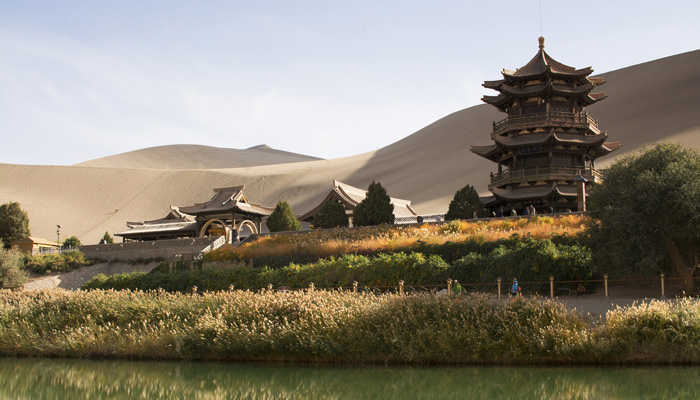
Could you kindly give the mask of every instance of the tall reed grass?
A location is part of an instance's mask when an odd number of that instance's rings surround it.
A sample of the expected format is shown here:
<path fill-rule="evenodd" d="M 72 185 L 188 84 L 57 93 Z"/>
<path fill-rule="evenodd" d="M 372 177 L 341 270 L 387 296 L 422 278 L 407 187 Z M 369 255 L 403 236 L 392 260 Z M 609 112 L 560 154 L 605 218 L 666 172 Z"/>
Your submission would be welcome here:
<path fill-rule="evenodd" d="M 606 323 L 599 323 L 565 308 L 560 303 L 524 298 L 499 303 L 483 295 L 472 295 L 459 299 L 426 295 L 379 295 L 324 291 L 284 293 L 239 291 L 194 294 L 174 294 L 161 291 L 95 291 L 0 292 L 0 356 L 23 356 L 99 357 L 145 359 L 204 359 L 208 360 L 364 363 L 550 363 L 700 362 L 698 327 L 700 323 L 700 304 L 692 299 L 674 304 L 654 302 L 610 312 Z"/>

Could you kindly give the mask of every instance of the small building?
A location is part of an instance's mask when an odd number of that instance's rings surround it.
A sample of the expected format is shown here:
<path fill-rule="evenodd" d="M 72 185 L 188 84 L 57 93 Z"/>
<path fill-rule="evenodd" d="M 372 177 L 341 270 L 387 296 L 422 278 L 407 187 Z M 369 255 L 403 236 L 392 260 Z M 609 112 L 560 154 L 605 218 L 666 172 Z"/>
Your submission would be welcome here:
<path fill-rule="evenodd" d="M 544 50 L 544 37 L 539 37 L 539 52 L 526 65 L 513 71 L 503 70 L 501 80 L 484 82 L 483 87 L 499 92 L 497 96 L 484 96 L 482 100 L 508 115 L 502 121 L 494 122 L 490 136 L 494 143 L 486 146 L 472 146 L 471 151 L 497 164 L 497 172 L 492 172 L 488 188 L 492 195 L 481 200 L 493 212 L 515 210 L 520 214 L 532 206 L 539 212 L 561 212 L 581 208 L 585 198 L 582 182 L 598 183 L 603 177 L 603 172 L 595 167 L 595 160 L 620 148 L 620 142 L 606 142 L 608 135 L 599 129 L 597 120 L 584 111 L 586 107 L 606 98 L 606 93 L 592 93 L 593 89 L 605 83 L 604 78 L 588 76 L 594 71 L 589 67 L 580 69 L 565 65 L 551 58 Z"/>
<path fill-rule="evenodd" d="M 260 233 L 263 220 L 269 216 L 275 209 L 248 202 L 243 192 L 244 186 L 237 186 L 225 188 L 215 188 L 213 197 L 208 201 L 190 206 L 176 207 L 172 206 L 169 214 L 161 219 L 139 222 L 127 222 L 128 230 L 114 235 L 122 237 L 125 241 L 147 241 L 173 239 L 224 236 L 227 244 L 240 240 L 240 233 L 245 229 L 253 233 Z"/>
<path fill-rule="evenodd" d="M 367 191 L 335 180 L 333 180 L 333 187 L 326 197 L 321 201 L 319 205 L 303 215 L 299 216 L 299 220 L 311 223 L 313 223 L 313 218 L 320 210 L 323 204 L 327 201 L 339 202 L 344 206 L 350 222 L 350 226 L 352 226 L 353 213 L 358 204 L 367 197 Z M 411 222 L 404 222 L 407 223 L 416 222 L 417 213 L 411 208 L 411 201 L 394 198 L 390 198 L 394 208 L 393 212 L 396 220 L 403 219 Z"/>
<path fill-rule="evenodd" d="M 18 250 L 31 255 L 36 254 L 40 254 L 46 252 L 56 252 L 60 250 L 61 246 L 59 243 L 48 240 L 43 238 L 27 237 L 27 238 L 19 240 L 14 241 L 10 243 L 10 248 Z"/>

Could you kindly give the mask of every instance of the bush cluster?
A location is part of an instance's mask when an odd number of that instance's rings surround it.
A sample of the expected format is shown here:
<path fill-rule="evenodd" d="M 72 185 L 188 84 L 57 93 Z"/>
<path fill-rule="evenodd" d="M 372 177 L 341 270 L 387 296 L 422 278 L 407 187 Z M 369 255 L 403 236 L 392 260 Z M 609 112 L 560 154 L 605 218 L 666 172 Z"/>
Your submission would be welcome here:
<path fill-rule="evenodd" d="M 16 250 L 4 250 L 0 244 L 0 288 L 14 288 L 21 287 L 28 279 L 26 271 L 24 269 L 24 255 L 20 252 Z"/>
<path fill-rule="evenodd" d="M 60 253 L 26 256 L 25 262 L 25 266 L 27 270 L 37 274 L 42 274 L 52 272 L 67 272 L 85 266 L 93 265 L 93 261 L 86 259 L 81 251 L 77 250 L 73 250 Z"/>
<path fill-rule="evenodd" d="M 495 283 L 497 278 L 510 279 L 516 277 L 522 281 L 548 281 L 550 274 L 560 281 L 591 279 L 593 274 L 588 249 L 581 246 L 558 244 L 550 240 L 537 240 L 528 238 L 524 240 L 509 239 L 492 243 L 471 242 L 456 244 L 449 249 L 451 255 L 467 254 L 456 258 L 451 264 L 445 261 L 436 248 L 425 247 L 434 252 L 384 253 L 372 256 L 348 255 L 323 259 L 314 262 L 301 264 L 292 263 L 280 268 L 239 265 L 213 269 L 201 268 L 186 271 L 182 265 L 169 272 L 164 266 L 150 273 L 135 273 L 108 277 L 99 276 L 83 285 L 84 289 L 163 289 L 169 291 L 189 292 L 194 285 L 203 291 L 227 290 L 231 284 L 238 289 L 260 289 L 270 284 L 295 288 L 307 288 L 312 281 L 317 287 L 329 288 L 350 287 L 355 280 L 363 287 L 396 287 L 400 279 L 408 286 L 444 285 L 447 278 L 457 279 L 463 283 Z M 542 287 L 526 287 L 529 292 L 546 291 L 546 284 Z"/>

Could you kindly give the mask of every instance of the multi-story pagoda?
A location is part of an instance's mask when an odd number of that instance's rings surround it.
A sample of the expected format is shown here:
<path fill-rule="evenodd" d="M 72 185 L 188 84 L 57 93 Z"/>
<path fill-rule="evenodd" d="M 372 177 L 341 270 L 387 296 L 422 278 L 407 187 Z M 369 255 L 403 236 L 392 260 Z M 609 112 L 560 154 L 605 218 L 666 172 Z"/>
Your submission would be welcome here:
<path fill-rule="evenodd" d="M 507 114 L 506 118 L 493 124 L 491 137 L 495 144 L 487 146 L 472 146 L 471 151 L 498 164 L 498 173 L 492 173 L 489 188 L 493 195 L 483 199 L 487 208 L 497 213 L 502 212 L 507 215 L 514 210 L 520 215 L 530 206 L 534 206 L 537 212 L 562 212 L 577 209 L 577 182 L 600 182 L 602 176 L 601 171 L 595 169 L 595 159 L 620 148 L 620 142 L 605 143 L 608 136 L 598 128 L 597 120 L 588 115 L 584 108 L 607 97 L 605 93 L 590 93 L 594 88 L 605 83 L 602 77 L 588 77 L 593 71 L 591 67 L 576 69 L 553 60 L 544 50 L 544 37 L 539 37 L 539 52 L 524 66 L 514 71 L 502 70 L 503 79 L 496 81 L 486 81 L 482 86 L 499 92 L 498 96 L 484 96 L 482 100 Z"/>

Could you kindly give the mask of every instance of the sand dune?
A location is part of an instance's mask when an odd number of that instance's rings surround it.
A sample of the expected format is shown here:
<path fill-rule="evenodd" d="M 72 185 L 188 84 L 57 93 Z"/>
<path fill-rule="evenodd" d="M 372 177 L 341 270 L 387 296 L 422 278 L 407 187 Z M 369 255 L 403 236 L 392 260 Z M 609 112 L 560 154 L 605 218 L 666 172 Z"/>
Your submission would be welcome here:
<path fill-rule="evenodd" d="M 83 162 L 75 166 L 117 168 L 160 169 L 174 170 L 179 169 L 206 169 L 235 168 L 290 163 L 317 160 L 321 160 L 318 158 L 274 149 L 265 145 L 260 145 L 243 150 L 196 145 L 167 145 L 138 150 Z"/>
<path fill-rule="evenodd" d="M 62 226 L 62 235 L 77 235 L 85 244 L 96 243 L 106 229 L 113 233 L 125 229 L 125 222 L 157 218 L 166 214 L 170 205 L 188 205 L 210 199 L 212 188 L 245 184 L 248 200 L 272 206 L 279 200 L 288 200 L 298 215 L 308 211 L 328 193 L 334 179 L 359 187 L 367 187 L 372 180 L 381 181 L 391 196 L 412 200 L 414 209 L 421 213 L 444 212 L 455 191 L 469 183 L 485 194 L 489 174 L 496 166 L 470 152 L 470 146 L 490 144 L 491 121 L 503 119 L 505 115 L 485 104 L 450 114 L 400 141 L 376 151 L 347 158 L 234 168 L 216 169 L 202 161 L 208 156 L 199 154 L 196 147 L 166 146 L 119 155 L 109 161 L 94 160 L 81 166 L 60 167 L 50 166 L 0 165 L 0 202 L 17 201 L 30 213 L 32 235 L 55 239 L 56 223 Z M 622 154 L 637 149 L 646 143 L 668 140 L 678 141 L 700 149 L 700 52 L 695 51 L 602 74 L 608 83 L 599 89 L 608 93 L 608 99 L 588 109 L 598 119 L 600 128 L 608 131 L 611 141 L 622 141 L 623 149 L 597 162 L 603 167 Z M 177 160 L 184 152 L 195 160 L 185 170 Z M 228 149 L 213 149 L 202 146 L 209 152 L 227 154 Z M 131 168 L 116 168 L 109 163 L 115 160 Z M 494 71 L 492 79 L 499 78 L 498 71 Z"/>

